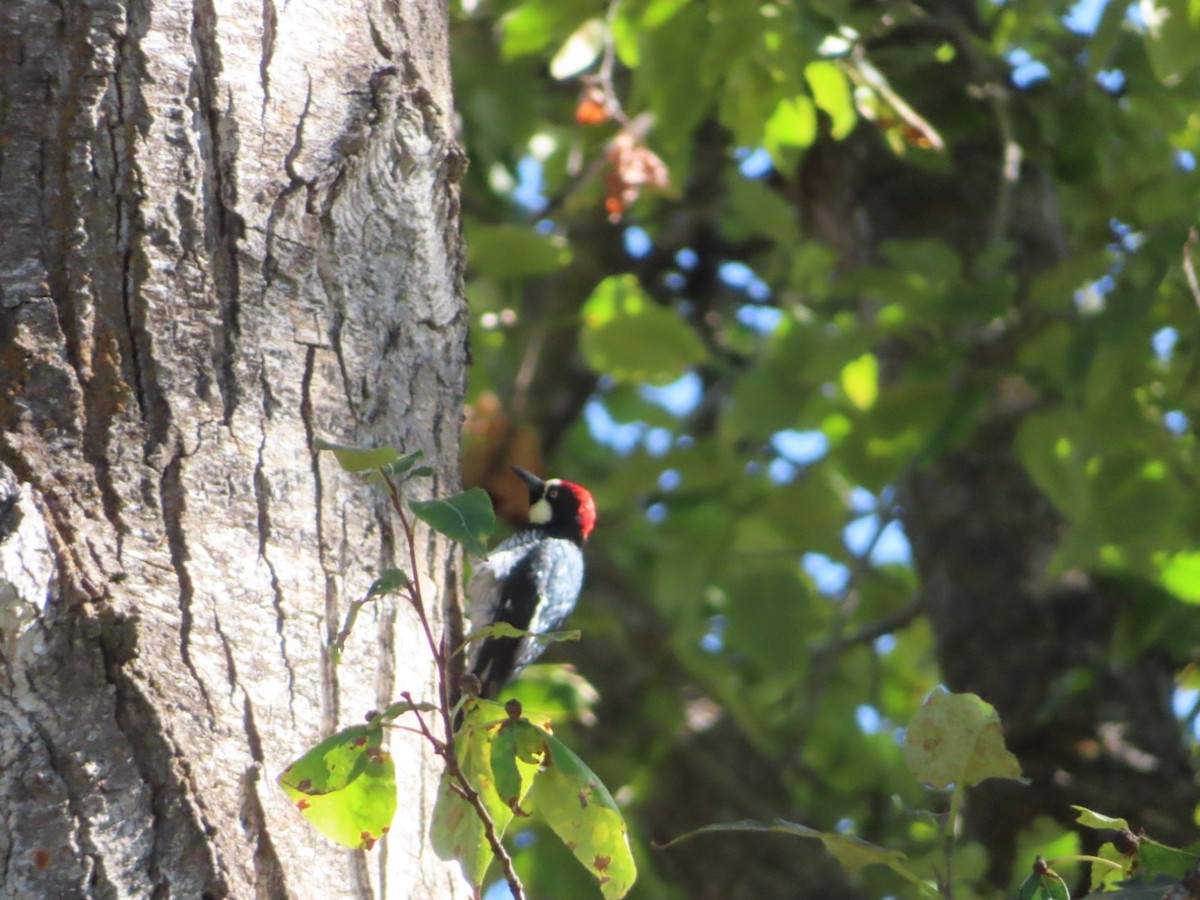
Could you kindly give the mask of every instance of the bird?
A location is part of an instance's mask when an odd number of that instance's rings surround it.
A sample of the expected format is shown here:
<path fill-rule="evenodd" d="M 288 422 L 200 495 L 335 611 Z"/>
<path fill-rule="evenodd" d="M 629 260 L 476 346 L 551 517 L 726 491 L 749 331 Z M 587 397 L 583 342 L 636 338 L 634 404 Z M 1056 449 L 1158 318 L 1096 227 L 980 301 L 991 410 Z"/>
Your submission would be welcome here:
<path fill-rule="evenodd" d="M 535 636 L 561 629 L 577 603 L 584 579 L 583 547 L 596 525 L 596 507 L 591 493 L 580 485 L 556 478 L 544 480 L 517 466 L 511 467 L 524 482 L 529 492 L 529 523 L 497 546 L 475 570 L 466 590 L 473 630 L 501 622 L 530 633 L 522 637 L 485 637 L 474 652 L 469 671 L 479 679 L 481 697 L 494 698 L 504 686 L 541 655 L 547 642 Z"/>

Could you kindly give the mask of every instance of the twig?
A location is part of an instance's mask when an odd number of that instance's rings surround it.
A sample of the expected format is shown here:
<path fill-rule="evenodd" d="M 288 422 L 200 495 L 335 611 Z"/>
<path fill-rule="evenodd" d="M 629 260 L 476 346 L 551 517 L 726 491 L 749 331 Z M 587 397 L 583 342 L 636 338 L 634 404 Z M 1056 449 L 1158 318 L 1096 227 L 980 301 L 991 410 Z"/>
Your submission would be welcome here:
<path fill-rule="evenodd" d="M 989 246 L 998 247 L 1004 239 L 1010 223 L 1013 191 L 1019 180 L 1024 150 L 1016 138 L 1007 87 L 993 82 L 984 88 L 993 109 L 1000 135 L 1002 154 L 998 183 L 989 239 Z"/>
<path fill-rule="evenodd" d="M 405 512 L 398 489 L 393 481 L 385 475 L 384 480 L 387 485 L 392 506 L 398 517 L 404 532 L 409 552 L 409 562 L 412 569 L 410 599 L 417 613 L 431 653 L 437 665 L 438 677 L 438 705 L 442 716 L 446 744 L 452 746 L 454 731 L 449 712 L 449 693 L 446 677 L 446 657 L 440 644 L 434 637 L 424 605 L 416 550 L 415 531 L 411 521 Z"/>
<path fill-rule="evenodd" d="M 605 96 L 605 105 L 615 119 L 624 127 L 628 127 L 632 124 L 617 98 L 613 77 L 615 58 L 615 42 L 613 36 L 613 27 L 621 0 L 611 0 L 606 13 L 604 48 L 597 80 Z"/>
<path fill-rule="evenodd" d="M 1191 226 L 1182 250 L 1182 261 L 1184 274 L 1193 298 L 1197 305 L 1200 306 L 1200 279 L 1198 279 L 1193 256 L 1196 250 L 1200 248 L 1200 234 L 1195 226 Z"/>
<path fill-rule="evenodd" d="M 485 837 L 504 874 L 514 900 L 527 900 L 523 885 L 497 833 L 495 824 L 479 793 L 470 783 L 458 762 L 454 744 L 454 728 L 451 716 L 447 678 L 449 656 L 443 643 L 435 639 L 423 599 L 417 555 L 414 524 L 404 510 L 398 488 L 391 478 L 384 474 L 391 504 L 401 524 L 409 550 L 409 562 L 412 570 L 408 597 L 416 612 L 437 668 L 438 711 L 441 718 L 446 740 L 439 740 L 433 733 L 409 691 L 402 692 L 401 697 L 412 706 L 421 732 L 445 762 L 447 774 L 456 782 L 459 793 L 472 807 L 483 828 Z"/>
<path fill-rule="evenodd" d="M 911 623 L 925 608 L 921 597 L 917 594 L 910 602 L 900 609 L 870 624 L 864 626 L 852 635 L 841 640 L 843 646 L 871 643 L 878 638 L 904 627 Z"/>
<path fill-rule="evenodd" d="M 496 859 L 500 864 L 506 880 L 515 900 L 527 900 L 523 886 L 513 866 L 512 860 L 497 835 L 495 825 L 479 793 L 469 782 L 458 763 L 452 744 L 443 744 L 435 737 L 418 709 L 413 709 L 420 727 L 425 736 L 445 759 L 447 773 L 457 782 L 456 790 L 473 808 L 483 827 L 486 838 Z M 400 695 L 409 702 L 413 702 L 410 692 L 404 692 Z"/>

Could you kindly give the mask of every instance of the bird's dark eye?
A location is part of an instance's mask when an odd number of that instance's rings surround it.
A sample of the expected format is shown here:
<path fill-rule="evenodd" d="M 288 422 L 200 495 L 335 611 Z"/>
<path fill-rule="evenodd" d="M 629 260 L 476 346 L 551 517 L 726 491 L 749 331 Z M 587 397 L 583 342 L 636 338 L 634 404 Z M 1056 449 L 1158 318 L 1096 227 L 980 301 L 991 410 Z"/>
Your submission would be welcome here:
<path fill-rule="evenodd" d="M 547 497 L 550 499 L 556 499 L 558 495 L 558 488 L 551 488 L 547 493 Z"/>

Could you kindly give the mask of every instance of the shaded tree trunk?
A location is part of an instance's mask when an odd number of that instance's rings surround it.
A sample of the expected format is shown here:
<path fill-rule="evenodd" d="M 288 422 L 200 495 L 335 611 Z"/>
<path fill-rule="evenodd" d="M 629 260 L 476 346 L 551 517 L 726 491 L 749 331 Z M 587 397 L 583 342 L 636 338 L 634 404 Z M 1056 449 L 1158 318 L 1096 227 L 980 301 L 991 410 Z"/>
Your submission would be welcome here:
<path fill-rule="evenodd" d="M 0 895 L 16 897 L 453 897 L 457 877 L 429 852 L 425 835 L 437 771 L 422 741 L 401 731 L 391 739 L 403 801 L 388 839 L 370 854 L 340 850 L 312 832 L 273 783 L 282 766 L 329 730 L 355 722 L 405 689 L 432 697 L 434 674 L 411 610 L 385 601 L 367 609 L 338 668 L 325 650 L 347 607 L 400 549 L 383 503 L 311 450 L 314 436 L 424 449 L 437 470 L 430 490 L 454 490 L 466 350 L 456 183 L 462 159 L 451 135 L 446 8 L 421 1 L 289 4 L 167 0 L 13 1 L 0 8 L 0 728 Z M 423 539 L 419 559 L 441 603 L 455 598 L 456 558 L 441 540 Z"/>

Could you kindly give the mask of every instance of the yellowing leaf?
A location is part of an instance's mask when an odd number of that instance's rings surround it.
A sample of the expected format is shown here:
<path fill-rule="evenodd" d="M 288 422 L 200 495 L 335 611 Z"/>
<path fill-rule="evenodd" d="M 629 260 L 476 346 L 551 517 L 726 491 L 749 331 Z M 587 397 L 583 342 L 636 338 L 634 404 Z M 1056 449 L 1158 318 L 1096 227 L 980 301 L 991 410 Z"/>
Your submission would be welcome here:
<path fill-rule="evenodd" d="M 850 86 L 847 77 L 835 63 L 827 60 L 820 60 L 808 64 L 805 68 L 805 76 L 809 84 L 816 106 L 828 114 L 831 121 L 831 134 L 836 140 L 846 137 L 853 128 L 857 120 L 857 115 Z"/>
<path fill-rule="evenodd" d="M 621 898 L 628 892 L 636 877 L 636 869 L 629 843 L 625 823 L 618 807 L 606 788 L 589 768 L 568 748 L 553 736 L 525 721 L 516 722 L 518 744 L 541 740 L 544 747 L 543 767 L 536 777 L 528 798 L 531 809 L 543 818 L 581 863 L 596 877 L 605 898 Z"/>
<path fill-rule="evenodd" d="M 455 750 L 459 765 L 471 786 L 478 791 L 499 836 L 503 835 L 513 816 L 512 809 L 497 794 L 492 766 L 492 743 L 502 723 L 509 719 L 502 704 L 475 698 L 463 705 L 463 725 L 455 737 Z M 431 825 L 431 842 L 440 859 L 458 861 L 467 880 L 477 888 L 481 887 L 493 856 L 481 823 L 472 805 L 452 787 L 453 780 L 447 772 L 442 778 Z M 525 781 L 514 794 L 518 802 L 524 797 L 535 766 L 517 766 Z"/>
<path fill-rule="evenodd" d="M 297 808 L 310 823 L 329 839 L 354 849 L 370 849 L 389 829 L 397 804 L 394 762 L 390 754 L 381 748 L 382 729 L 368 724 L 345 729 L 323 741 L 287 768 L 278 778 L 278 782 Z"/>
<path fill-rule="evenodd" d="M 841 386 L 847 397 L 856 408 L 863 411 L 870 409 L 874 404 L 878 396 L 878 362 L 874 354 L 866 354 L 846 364 L 841 373 Z"/>
<path fill-rule="evenodd" d="M 817 135 L 817 118 L 815 105 L 808 96 L 799 95 L 781 100 L 765 124 L 763 139 L 763 145 L 778 168 L 785 172 L 791 171 L 798 162 L 799 152 L 812 144 Z"/>
<path fill-rule="evenodd" d="M 905 735 L 903 754 L 910 771 L 921 782 L 940 789 L 954 785 L 973 786 L 988 778 L 997 777 L 1018 779 L 1022 776 L 1019 762 L 1005 745 L 999 717 L 992 706 L 974 694 L 953 694 L 940 689 L 934 691 L 915 715 Z"/>
<path fill-rule="evenodd" d="M 1160 562 L 1161 579 L 1165 588 L 1189 604 L 1200 604 L 1200 552 L 1176 552 Z"/>

